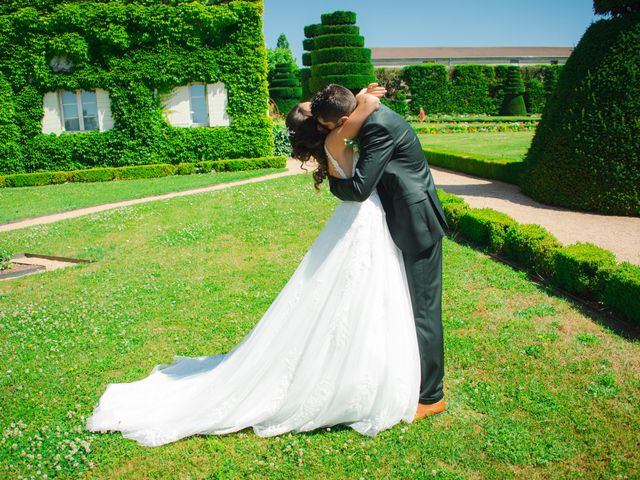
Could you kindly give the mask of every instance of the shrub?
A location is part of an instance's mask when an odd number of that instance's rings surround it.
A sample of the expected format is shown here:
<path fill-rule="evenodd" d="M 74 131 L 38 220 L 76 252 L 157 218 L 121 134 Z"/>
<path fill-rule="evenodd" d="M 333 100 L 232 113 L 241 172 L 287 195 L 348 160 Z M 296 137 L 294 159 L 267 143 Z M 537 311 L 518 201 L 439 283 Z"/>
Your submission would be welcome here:
<path fill-rule="evenodd" d="M 462 202 L 451 202 L 443 203 L 442 205 L 448 225 L 452 231 L 456 231 L 460 230 L 460 218 L 470 210 L 470 206 L 464 201 Z"/>
<path fill-rule="evenodd" d="M 525 88 L 520 70 L 520 68 L 515 66 L 508 69 L 504 87 L 504 98 L 500 113 L 500 115 L 507 116 L 518 116 L 525 115 L 527 112 L 524 99 Z"/>
<path fill-rule="evenodd" d="M 279 125 L 274 125 L 274 145 L 273 156 L 283 156 L 288 157 L 291 155 L 292 149 L 291 144 L 289 138 L 288 131 L 286 127 Z"/>
<path fill-rule="evenodd" d="M 352 25 L 327 25 L 316 24 L 312 25 L 304 26 L 304 33 L 307 38 L 310 39 L 317 36 L 335 34 L 344 34 L 359 35 L 360 31 L 358 26 Z"/>
<path fill-rule="evenodd" d="M 312 65 L 315 65 L 323 63 L 333 63 L 337 62 L 344 63 L 364 63 L 366 64 L 371 62 L 371 50 L 369 49 L 356 47 L 336 47 L 334 48 L 327 48 L 320 50 L 315 50 L 311 52 Z"/>
<path fill-rule="evenodd" d="M 300 82 L 290 65 L 283 63 L 276 64 L 276 72 L 270 86 L 270 95 L 278 107 L 279 112 L 286 115 L 293 106 L 300 102 L 303 92 Z"/>
<path fill-rule="evenodd" d="M 511 226 L 507 231 L 504 240 L 504 255 L 544 277 L 548 278 L 552 277 L 555 270 L 555 258 L 556 250 L 563 245 L 549 232 L 541 226 L 533 224 L 517 224 Z"/>
<path fill-rule="evenodd" d="M 310 50 L 305 65 L 311 67 L 311 74 L 307 84 L 310 95 L 314 93 L 330 83 L 336 83 L 355 91 L 374 81 L 373 66 L 371 62 L 371 50 L 364 48 L 364 37 L 359 35 L 359 30 L 353 25 L 356 20 L 356 14 L 352 12 L 339 11 L 329 14 L 322 14 L 322 25 L 312 25 L 305 28 L 305 35 L 314 41 L 305 43 L 305 47 Z"/>
<path fill-rule="evenodd" d="M 110 181 L 115 178 L 115 170 L 112 168 L 100 168 L 94 169 L 81 170 L 70 172 L 71 176 L 70 181 L 77 182 L 99 182 Z"/>
<path fill-rule="evenodd" d="M 373 65 L 366 63 L 359 64 L 349 63 L 326 63 L 312 66 L 311 69 L 312 74 L 317 77 L 335 75 L 364 75 L 368 76 L 373 74 L 374 70 Z"/>
<path fill-rule="evenodd" d="M 191 163 L 181 163 L 177 165 L 176 175 L 189 175 L 194 174 L 196 173 L 196 169 L 195 164 Z"/>
<path fill-rule="evenodd" d="M 447 203 L 451 203 L 466 204 L 465 200 L 461 197 L 447 192 L 441 189 L 437 189 L 437 194 L 442 205 L 443 204 Z"/>
<path fill-rule="evenodd" d="M 450 70 L 451 80 L 449 86 L 449 100 L 451 103 L 450 107 L 454 113 L 483 113 L 490 112 L 493 106 L 493 102 L 489 96 L 489 92 L 492 79 L 494 75 L 494 69 L 484 65 L 460 65 Z M 427 92 L 428 95 L 434 95 L 430 92 Z"/>
<path fill-rule="evenodd" d="M 408 66 L 403 69 L 403 78 L 409 87 L 411 94 L 411 101 L 409 105 L 410 112 L 417 115 L 422 107 L 426 113 L 451 113 L 449 106 L 449 89 L 447 69 L 444 65 L 434 64 L 425 64 L 423 65 L 414 65 Z"/>
<path fill-rule="evenodd" d="M 597 21 L 589 27 L 564 66 L 556 88 L 547 104 L 525 160 L 522 188 L 527 195 L 545 203 L 575 209 L 623 215 L 640 215 L 640 87 L 640 82 L 629 80 L 640 78 L 640 11 Z"/>
<path fill-rule="evenodd" d="M 341 34 L 334 34 L 330 35 L 323 35 L 314 38 L 314 49 L 319 49 L 337 47 L 364 47 L 364 37 L 359 35 Z"/>
<path fill-rule="evenodd" d="M 119 167 L 114 169 L 115 177 L 116 180 L 125 180 L 147 178 L 155 178 L 173 175 L 177 174 L 177 166 L 168 164 L 160 164 L 156 165 L 135 166 L 125 167 Z"/>
<path fill-rule="evenodd" d="M 459 229 L 466 238 L 482 246 L 488 247 L 493 252 L 499 253 L 502 249 L 508 228 L 516 224 L 516 221 L 507 215 L 490 208 L 474 209 L 468 210 L 462 214 L 459 220 Z"/>
<path fill-rule="evenodd" d="M 356 23 L 356 13 L 349 11 L 335 11 L 337 12 L 322 14 L 321 19 L 322 25 L 351 25 Z"/>
<path fill-rule="evenodd" d="M 463 172 L 487 178 L 491 178 L 514 184 L 519 184 L 523 162 L 514 162 L 504 163 L 489 159 L 474 158 L 459 154 L 433 151 L 424 148 L 425 156 L 429 164 L 437 165 L 457 171 Z"/>
<path fill-rule="evenodd" d="M 0 246 L 0 271 L 4 270 L 9 268 L 10 264 L 10 261 L 12 257 L 12 253 L 7 249 L 4 247 Z"/>
<path fill-rule="evenodd" d="M 51 184 L 52 173 L 48 172 L 42 172 L 40 173 L 32 173 L 9 175 L 5 176 L 5 182 L 7 187 L 41 186 Z"/>
<path fill-rule="evenodd" d="M 598 292 L 602 291 L 602 280 L 601 271 L 612 268 L 616 265 L 616 259 L 613 253 L 590 243 L 576 242 L 578 243 L 558 249 L 555 258 L 555 281 L 563 288 L 571 292 L 589 299 L 596 299 Z"/>
<path fill-rule="evenodd" d="M 616 313 L 630 320 L 640 323 L 640 267 L 633 265 L 628 262 L 623 262 L 614 268 L 604 269 L 602 279 L 604 286 L 602 291 L 601 298 L 606 306 Z"/>

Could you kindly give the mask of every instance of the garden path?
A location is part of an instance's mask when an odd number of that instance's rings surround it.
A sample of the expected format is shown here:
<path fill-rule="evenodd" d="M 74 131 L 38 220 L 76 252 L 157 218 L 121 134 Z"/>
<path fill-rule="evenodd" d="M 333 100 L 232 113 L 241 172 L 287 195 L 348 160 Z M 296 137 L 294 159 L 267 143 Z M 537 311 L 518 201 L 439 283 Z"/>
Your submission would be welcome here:
<path fill-rule="evenodd" d="M 438 167 L 430 166 L 435 183 L 438 188 L 461 197 L 473 208 L 481 208 L 488 207 L 506 213 L 520 223 L 532 223 L 540 225 L 547 229 L 565 245 L 579 241 L 593 243 L 614 253 L 620 261 L 625 260 L 640 266 L 640 217 L 613 216 L 574 211 L 537 202 L 520 192 L 519 187 L 500 181 L 476 177 Z"/>
<path fill-rule="evenodd" d="M 488 207 L 506 213 L 520 223 L 533 223 L 541 225 L 552 233 L 564 244 L 570 244 L 579 241 L 593 243 L 614 253 L 620 261 L 624 260 L 640 265 L 640 217 L 612 216 L 573 211 L 536 202 L 520 192 L 517 186 L 495 180 L 480 178 L 438 167 L 430 166 L 437 187 L 461 197 L 473 208 L 481 208 Z M 289 158 L 287 165 L 287 171 L 270 175 L 194 189 L 88 207 L 66 212 L 27 219 L 0 225 L 0 232 L 10 231 L 33 226 L 51 223 L 120 207 L 223 189 L 245 184 L 258 182 L 305 172 L 298 161 Z"/>

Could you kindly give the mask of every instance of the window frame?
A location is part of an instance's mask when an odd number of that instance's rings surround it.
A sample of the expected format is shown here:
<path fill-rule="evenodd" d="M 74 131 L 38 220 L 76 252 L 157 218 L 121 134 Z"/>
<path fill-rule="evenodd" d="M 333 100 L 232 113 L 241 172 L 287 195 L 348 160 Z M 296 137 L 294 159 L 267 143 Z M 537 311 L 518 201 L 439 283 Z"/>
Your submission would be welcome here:
<path fill-rule="evenodd" d="M 96 122 L 97 128 L 90 130 L 85 129 L 83 112 L 82 107 L 82 97 L 81 95 L 82 89 L 67 90 L 59 89 L 57 90 L 58 106 L 60 115 L 62 130 L 65 133 L 80 133 L 96 131 L 101 131 L 100 127 L 97 94 L 96 90 L 84 90 L 88 92 L 93 92 L 96 97 Z M 66 130 L 65 121 L 65 115 L 62 98 L 63 92 L 74 92 L 76 99 L 76 110 L 79 122 L 79 130 L 76 131 L 72 130 Z"/>
<path fill-rule="evenodd" d="M 187 86 L 189 102 L 189 110 L 191 126 L 204 127 L 210 127 L 209 99 L 208 101 L 209 94 L 208 90 L 208 84 L 205 82 L 187 82 Z M 193 114 L 191 89 L 191 85 L 197 85 L 199 84 L 204 86 L 204 103 L 206 115 L 206 123 L 195 123 L 193 120 Z"/>

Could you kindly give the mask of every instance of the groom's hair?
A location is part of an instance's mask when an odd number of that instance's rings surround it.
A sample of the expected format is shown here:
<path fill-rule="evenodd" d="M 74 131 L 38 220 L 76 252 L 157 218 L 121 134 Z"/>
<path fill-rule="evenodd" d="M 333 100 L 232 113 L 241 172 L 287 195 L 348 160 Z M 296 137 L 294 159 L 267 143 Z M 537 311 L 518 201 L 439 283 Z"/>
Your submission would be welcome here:
<path fill-rule="evenodd" d="M 311 108 L 312 113 L 315 118 L 321 117 L 324 121 L 337 122 L 341 117 L 350 115 L 356 107 L 357 103 L 355 96 L 349 89 L 337 84 L 331 84 L 318 91 L 312 99 Z"/>

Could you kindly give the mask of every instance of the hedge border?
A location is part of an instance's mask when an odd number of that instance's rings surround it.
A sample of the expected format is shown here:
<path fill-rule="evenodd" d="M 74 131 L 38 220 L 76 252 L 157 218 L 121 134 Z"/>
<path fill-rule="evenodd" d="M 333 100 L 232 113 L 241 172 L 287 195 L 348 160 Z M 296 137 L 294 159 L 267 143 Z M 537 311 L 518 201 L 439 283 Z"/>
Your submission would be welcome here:
<path fill-rule="evenodd" d="M 14 174 L 0 177 L 0 188 L 15 188 L 31 186 L 41 186 L 54 184 L 84 182 L 100 182 L 116 180 L 125 180 L 143 178 L 157 178 L 175 175 L 186 175 L 198 173 L 251 170 L 265 168 L 284 168 L 286 164 L 286 157 L 280 156 L 268 156 L 248 159 L 236 159 L 201 161 L 196 163 L 162 164 L 89 169 L 61 172 L 39 172 L 23 174 Z"/>
<path fill-rule="evenodd" d="M 543 227 L 533 224 L 521 224 L 502 212 L 487 208 L 480 209 L 472 208 L 462 198 L 444 191 L 436 189 L 451 231 L 495 254 L 502 254 L 522 268 L 539 275 L 550 283 L 584 299 L 599 302 L 621 317 L 640 324 L 640 267 L 625 261 L 618 263 L 613 253 L 590 243 L 578 242 L 571 245 L 563 245 Z"/>
<path fill-rule="evenodd" d="M 445 168 L 486 178 L 494 179 L 517 185 L 519 185 L 523 167 L 523 162 L 513 162 L 505 163 L 484 159 L 470 157 L 460 154 L 456 154 L 423 149 L 426 158 L 428 163 Z"/>

